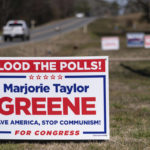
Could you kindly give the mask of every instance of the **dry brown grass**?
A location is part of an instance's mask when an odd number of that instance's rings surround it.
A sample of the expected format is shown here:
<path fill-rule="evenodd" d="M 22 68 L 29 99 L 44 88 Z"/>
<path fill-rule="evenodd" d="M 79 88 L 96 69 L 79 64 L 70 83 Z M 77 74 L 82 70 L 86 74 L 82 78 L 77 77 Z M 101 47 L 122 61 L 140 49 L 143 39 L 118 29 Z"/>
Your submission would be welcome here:
<path fill-rule="evenodd" d="M 56 37 L 52 39 L 36 43 L 24 44 L 8 48 L 0 48 L 0 56 L 10 56 L 14 57 L 15 56 L 19 57 L 24 56 L 24 57 L 31 56 L 29 57 L 36 56 L 34 57 L 41 56 L 41 57 L 48 56 L 48 57 L 55 56 L 105 56 L 103 55 L 108 56 L 111 58 L 149 58 L 150 56 L 150 50 L 147 50 L 142 48 L 134 49 L 130 49 L 126 47 L 126 41 L 125 37 L 120 37 L 121 43 L 121 50 L 116 52 L 114 51 L 103 51 L 101 50 L 100 41 L 101 37 L 98 38 L 90 34 L 84 34 L 81 29 L 65 35 L 64 36 Z"/>
<path fill-rule="evenodd" d="M 129 14 L 121 16 L 118 16 L 116 19 L 120 20 L 122 23 L 122 21 L 126 21 L 126 20 L 130 19 L 134 21 L 138 21 L 139 19 L 140 18 L 141 18 L 143 14 L 141 13 L 132 13 L 134 14 Z"/>
<path fill-rule="evenodd" d="M 133 72 L 129 70 L 122 67 L 119 62 L 110 62 L 110 127 L 111 137 L 109 141 L 88 141 L 84 142 L 80 141 L 64 142 L 60 141 L 60 142 L 55 141 L 53 142 L 19 142 L 21 143 L 12 142 L 0 143 L 0 150 L 13 150 L 17 149 L 22 150 L 84 150 L 149 150 L 150 148 L 150 94 L 149 95 L 150 87 L 150 78 L 145 76 L 138 73 L 140 71 L 149 73 L 150 67 L 150 63 L 146 61 L 141 62 L 120 62 L 136 70 L 138 72 Z M 11 48 L 0 49 L 0 55 L 3 56 L 69 56 L 110 56 L 110 58 L 131 58 L 142 57 L 146 58 L 150 57 L 150 50 L 142 49 L 130 49 L 126 48 L 125 43 L 125 39 L 121 38 L 121 51 L 113 51 L 105 52 L 101 51 L 100 46 L 100 37 L 95 36 L 90 30 L 88 34 L 84 34 L 81 29 L 65 35 L 60 37 L 56 37 L 53 39 L 42 42 L 22 45 Z"/>

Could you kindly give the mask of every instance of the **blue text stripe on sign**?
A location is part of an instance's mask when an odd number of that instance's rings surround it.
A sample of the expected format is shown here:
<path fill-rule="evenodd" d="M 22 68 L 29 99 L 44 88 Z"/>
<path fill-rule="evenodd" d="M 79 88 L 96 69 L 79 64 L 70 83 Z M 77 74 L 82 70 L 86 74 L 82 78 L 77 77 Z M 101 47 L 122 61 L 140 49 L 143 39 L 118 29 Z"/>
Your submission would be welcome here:
<path fill-rule="evenodd" d="M 0 76 L 0 78 L 17 78 L 15 79 L 22 78 L 26 78 L 26 76 L 9 76 L 5 75 L 7 76 L 4 75 L 2 76 Z"/>
<path fill-rule="evenodd" d="M 107 132 L 106 123 L 107 125 L 106 118 L 106 76 L 104 75 L 88 75 L 84 76 L 65 76 L 65 78 L 71 78 L 69 79 L 74 78 L 103 78 L 103 82 L 104 94 L 104 131 L 92 132 L 94 131 L 86 131 L 82 133 L 85 134 L 106 134 Z"/>
<path fill-rule="evenodd" d="M 0 131 L 0 134 L 11 134 L 11 131 Z"/>

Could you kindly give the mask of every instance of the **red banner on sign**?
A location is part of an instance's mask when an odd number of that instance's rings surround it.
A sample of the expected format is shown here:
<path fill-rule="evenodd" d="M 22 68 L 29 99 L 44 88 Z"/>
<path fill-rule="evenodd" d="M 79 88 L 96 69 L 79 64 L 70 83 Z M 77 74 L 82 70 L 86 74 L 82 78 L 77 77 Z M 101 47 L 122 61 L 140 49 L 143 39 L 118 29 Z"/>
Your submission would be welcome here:
<path fill-rule="evenodd" d="M 0 60 L 0 73 L 9 72 L 14 73 L 18 72 L 18 73 L 22 72 L 31 73 L 49 73 L 54 72 L 58 73 L 67 72 L 105 72 L 105 59 L 93 59 L 95 60 L 87 59 L 81 59 L 77 60 Z"/>

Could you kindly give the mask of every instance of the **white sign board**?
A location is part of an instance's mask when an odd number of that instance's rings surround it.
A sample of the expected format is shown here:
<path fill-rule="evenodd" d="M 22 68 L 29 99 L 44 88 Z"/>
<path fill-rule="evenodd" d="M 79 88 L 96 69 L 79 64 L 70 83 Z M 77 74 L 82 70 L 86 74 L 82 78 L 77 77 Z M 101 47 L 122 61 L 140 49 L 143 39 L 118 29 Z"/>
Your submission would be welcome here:
<path fill-rule="evenodd" d="M 109 139 L 109 109 L 108 64 L 108 57 L 89 57 L 43 58 L 32 58 L 0 58 L 0 131 L 0 139 L 27 140 L 104 140 Z"/>
<path fill-rule="evenodd" d="M 105 51 L 110 50 L 119 50 L 120 46 L 120 41 L 118 37 L 103 37 L 101 40 L 102 51 L 103 50 Z"/>
<path fill-rule="evenodd" d="M 144 46 L 145 45 L 144 47 L 146 48 L 150 48 L 150 35 L 146 35 L 145 38 Z"/>

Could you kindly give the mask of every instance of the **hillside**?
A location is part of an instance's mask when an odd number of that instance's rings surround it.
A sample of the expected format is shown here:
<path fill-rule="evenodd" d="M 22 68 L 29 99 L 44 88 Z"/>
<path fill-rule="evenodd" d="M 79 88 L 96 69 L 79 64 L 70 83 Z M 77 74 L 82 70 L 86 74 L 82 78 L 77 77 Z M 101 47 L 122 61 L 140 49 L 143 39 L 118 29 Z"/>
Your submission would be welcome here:
<path fill-rule="evenodd" d="M 23 44 L 22 45 L 9 48 L 0 49 L 0 55 L 3 56 L 43 56 L 51 57 L 54 56 L 109 56 L 110 60 L 110 70 L 110 129 L 111 137 L 109 141 L 88 141 L 84 142 L 80 141 L 73 141 L 69 142 L 57 141 L 52 142 L 47 141 L 43 142 L 38 141 L 32 142 L 27 142 L 22 141 L 18 142 L 12 141 L 14 142 L 5 142 L 1 141 L 0 150 L 14 150 L 18 149 L 27 150 L 35 150 L 33 149 L 39 150 L 43 149 L 48 150 L 94 150 L 140 150 L 144 149 L 146 150 L 150 149 L 150 118 L 149 120 L 150 112 L 150 93 L 149 95 L 150 87 L 150 61 L 150 50 L 142 48 L 135 49 L 131 49 L 126 47 L 126 42 L 125 33 L 124 29 L 129 19 L 136 18 L 134 15 L 129 18 L 125 16 L 126 17 L 119 17 L 114 20 L 114 18 L 106 18 L 100 19 L 93 23 L 89 25 L 88 29 L 88 33 L 83 33 L 83 29 L 78 30 L 68 34 L 62 35 L 46 41 L 37 43 Z M 100 45 L 100 40 L 102 36 L 114 35 L 114 34 L 120 37 L 121 41 L 121 49 L 118 51 L 111 51 L 105 52 L 101 50 Z M 149 24 L 144 22 L 140 24 L 139 17 L 137 17 L 136 21 L 138 26 L 133 31 L 139 31 L 144 30 L 149 31 Z M 115 30 L 115 26 L 117 24 L 119 30 Z M 127 30 L 133 30 L 130 26 Z M 122 61 L 119 60 L 122 58 Z"/>

